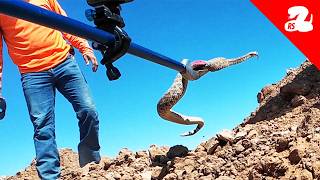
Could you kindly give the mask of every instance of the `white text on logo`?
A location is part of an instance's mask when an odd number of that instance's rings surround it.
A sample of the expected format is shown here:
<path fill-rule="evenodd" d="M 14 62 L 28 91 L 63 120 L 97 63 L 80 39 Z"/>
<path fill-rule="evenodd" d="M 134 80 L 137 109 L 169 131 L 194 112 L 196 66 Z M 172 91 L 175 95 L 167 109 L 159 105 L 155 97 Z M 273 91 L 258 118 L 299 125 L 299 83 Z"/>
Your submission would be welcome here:
<path fill-rule="evenodd" d="M 306 21 L 306 19 L 309 13 L 309 11 L 306 7 L 302 6 L 294 6 L 288 9 L 289 18 L 290 20 L 286 23 L 285 24 L 285 30 L 289 32 L 295 32 L 293 31 L 304 32 L 308 32 L 313 30 L 313 27 L 312 23 L 313 21 L 313 17 L 312 13 L 309 21 Z"/>

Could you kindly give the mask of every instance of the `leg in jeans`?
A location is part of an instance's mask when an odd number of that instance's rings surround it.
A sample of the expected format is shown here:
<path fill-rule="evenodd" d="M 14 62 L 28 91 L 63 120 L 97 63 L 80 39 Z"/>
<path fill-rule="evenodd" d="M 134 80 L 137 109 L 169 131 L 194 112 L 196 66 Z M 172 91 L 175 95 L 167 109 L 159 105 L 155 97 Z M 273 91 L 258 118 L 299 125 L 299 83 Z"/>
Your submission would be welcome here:
<path fill-rule="evenodd" d="M 100 149 L 98 136 L 99 124 L 98 115 L 94 104 L 87 84 L 77 63 L 73 60 L 69 59 L 55 68 L 54 69 L 56 85 L 57 89 L 64 95 L 72 105 L 76 113 L 76 115 L 79 121 L 78 122 L 80 133 L 80 142 L 78 146 L 79 158 L 79 162 L 81 167 L 85 166 L 87 163 L 94 162 L 98 163 L 101 160 L 99 151 Z"/>
<path fill-rule="evenodd" d="M 55 94 L 55 90 L 53 82 L 53 76 L 48 70 L 47 72 L 31 73 L 23 74 L 21 80 L 24 93 L 29 112 L 30 118 L 33 124 L 34 128 L 34 142 L 36 153 L 36 165 L 38 173 L 40 178 L 46 180 L 52 180 L 57 179 L 60 175 L 60 169 L 59 156 L 55 139 L 55 127 L 54 116 Z"/>

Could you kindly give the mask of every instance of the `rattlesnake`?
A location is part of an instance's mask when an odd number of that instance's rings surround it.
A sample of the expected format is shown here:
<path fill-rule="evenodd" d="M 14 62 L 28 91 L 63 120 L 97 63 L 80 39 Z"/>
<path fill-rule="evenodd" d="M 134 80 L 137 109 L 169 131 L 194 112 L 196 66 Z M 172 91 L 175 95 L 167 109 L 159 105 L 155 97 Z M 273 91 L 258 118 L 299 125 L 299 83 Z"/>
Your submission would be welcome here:
<path fill-rule="evenodd" d="M 166 93 L 161 98 L 157 105 L 157 109 L 159 116 L 166 120 L 176 123 L 180 124 L 187 125 L 197 124 L 197 127 L 192 131 L 182 134 L 182 136 L 189 136 L 193 135 L 199 131 L 204 125 L 204 121 L 201 117 L 186 116 L 171 110 L 174 105 L 182 98 L 186 91 L 188 83 L 188 79 L 184 77 L 180 72 L 175 78 L 173 83 Z M 252 57 L 258 56 L 258 52 L 251 52 L 243 56 L 232 59 L 226 59 L 222 57 L 215 58 L 210 60 L 206 61 L 201 60 L 193 62 L 191 64 L 192 69 L 196 71 L 200 77 L 204 75 L 209 72 L 214 72 L 233 65 L 243 62 L 248 59 Z"/>

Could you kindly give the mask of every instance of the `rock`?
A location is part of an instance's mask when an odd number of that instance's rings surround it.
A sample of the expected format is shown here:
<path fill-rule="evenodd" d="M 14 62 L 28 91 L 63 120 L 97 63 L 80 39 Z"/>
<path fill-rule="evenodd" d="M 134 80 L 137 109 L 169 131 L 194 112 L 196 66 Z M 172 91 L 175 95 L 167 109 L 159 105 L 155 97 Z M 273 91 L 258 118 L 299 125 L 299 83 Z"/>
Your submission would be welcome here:
<path fill-rule="evenodd" d="M 260 91 L 257 95 L 257 102 L 260 103 L 266 98 L 264 96 Z"/>
<path fill-rule="evenodd" d="M 218 142 L 217 138 L 212 138 L 208 140 L 204 145 L 205 148 L 208 155 L 209 153 L 209 155 L 213 154 L 219 145 L 219 140 Z"/>
<path fill-rule="evenodd" d="M 122 180 L 133 180 L 133 177 L 132 177 L 128 175 L 124 175 L 119 179 Z"/>
<path fill-rule="evenodd" d="M 286 70 L 286 74 L 288 75 L 295 74 L 296 73 L 296 69 L 294 68 L 290 68 Z"/>
<path fill-rule="evenodd" d="M 249 131 L 249 134 L 248 132 L 247 138 L 251 139 L 257 137 L 259 134 L 257 130 L 253 129 L 254 130 Z"/>
<path fill-rule="evenodd" d="M 189 174 L 196 168 L 192 165 L 188 165 L 184 167 L 185 172 L 188 174 Z"/>
<path fill-rule="evenodd" d="M 158 147 L 155 145 L 151 145 L 149 149 L 148 148 L 149 156 L 152 162 L 160 162 L 161 160 L 166 158 L 167 157 L 166 155 L 169 150 L 169 148 L 167 147 Z"/>
<path fill-rule="evenodd" d="M 281 152 L 287 150 L 289 146 L 289 142 L 287 138 L 282 137 L 277 140 L 276 147 L 275 147 L 277 152 Z"/>
<path fill-rule="evenodd" d="M 234 141 L 235 137 L 233 132 L 229 130 L 225 130 L 227 129 L 223 130 L 219 133 L 217 135 L 218 141 L 228 142 L 232 143 Z"/>
<path fill-rule="evenodd" d="M 157 166 L 155 166 L 155 167 L 151 169 L 152 180 L 153 179 L 159 179 L 159 178 L 163 173 L 162 174 L 163 170 L 163 167 Z"/>
<path fill-rule="evenodd" d="M 181 145 L 178 145 L 171 147 L 167 153 L 167 157 L 170 159 L 172 159 L 176 157 L 185 157 L 188 153 L 189 151 L 187 147 Z"/>
<path fill-rule="evenodd" d="M 296 131 L 298 136 L 301 137 L 306 137 L 311 134 L 313 133 L 312 121 L 313 121 L 312 117 L 309 115 L 307 115 L 301 122 L 297 129 L 297 131 Z"/>
<path fill-rule="evenodd" d="M 252 142 L 251 141 L 247 139 L 243 139 L 241 142 L 242 146 L 246 149 L 253 147 L 252 146 Z"/>
<path fill-rule="evenodd" d="M 212 175 L 206 175 L 208 176 L 203 176 L 198 179 L 200 180 L 209 180 L 214 179 Z"/>
<path fill-rule="evenodd" d="M 215 150 L 217 147 L 219 143 L 220 142 L 216 139 L 218 138 L 212 138 L 210 139 L 206 142 L 205 142 L 204 146 L 206 150 L 206 151 L 208 154 L 212 154 Z"/>
<path fill-rule="evenodd" d="M 268 157 L 261 159 L 255 167 L 254 165 L 254 170 L 258 173 L 265 176 L 278 177 L 284 176 L 288 168 L 283 162 L 283 161 L 278 158 L 272 157 Z"/>
<path fill-rule="evenodd" d="M 312 173 L 305 169 L 303 170 L 302 171 L 300 176 L 301 180 L 313 180 L 313 178 Z"/>
<path fill-rule="evenodd" d="M 297 164 L 301 161 L 302 157 L 302 154 L 300 150 L 298 149 L 293 149 L 290 153 L 288 157 L 289 161 L 292 163 L 290 164 Z"/>
<path fill-rule="evenodd" d="M 301 105 L 306 103 L 307 99 L 303 96 L 301 95 L 297 95 L 299 96 L 295 96 L 291 101 L 291 103 L 292 107 L 296 107 L 301 106 Z"/>
<path fill-rule="evenodd" d="M 200 143 L 202 144 L 198 145 L 194 151 L 197 152 L 207 151 L 206 150 L 205 146 L 204 148 L 204 143 Z"/>
<path fill-rule="evenodd" d="M 320 127 L 316 127 L 318 128 L 315 128 L 315 133 L 320 133 Z"/>
<path fill-rule="evenodd" d="M 239 154 L 245 150 L 245 148 L 241 145 L 243 144 L 238 144 L 238 142 L 235 146 L 235 150 L 236 154 Z"/>
<path fill-rule="evenodd" d="M 144 180 L 151 180 L 152 176 L 152 172 L 148 171 L 141 173 L 141 178 Z"/>
<path fill-rule="evenodd" d="M 257 98 L 258 103 L 260 103 L 270 95 L 272 94 L 272 92 L 276 91 L 276 86 L 274 85 L 269 85 L 265 87 L 258 93 Z"/>
<path fill-rule="evenodd" d="M 218 176 L 220 177 L 216 178 L 216 180 L 232 180 L 234 179 L 227 176 Z"/>
<path fill-rule="evenodd" d="M 207 151 L 207 154 L 210 155 L 214 154 L 214 153 L 218 147 L 219 146 L 219 142 L 217 142 L 217 143 L 212 145 Z"/>
<path fill-rule="evenodd" d="M 253 169 L 249 172 L 248 179 L 251 180 L 261 180 L 262 178 L 262 176 L 257 170 Z"/>
<path fill-rule="evenodd" d="M 115 179 L 121 179 L 121 175 L 118 173 L 112 173 L 113 175 L 111 176 Z"/>
<path fill-rule="evenodd" d="M 126 148 L 122 149 L 121 149 L 117 157 L 116 156 L 116 160 L 120 163 L 127 162 L 133 162 L 135 158 L 135 157 L 134 153 Z"/>
<path fill-rule="evenodd" d="M 280 88 L 280 90 L 281 94 L 286 98 L 284 99 L 291 100 L 293 98 L 297 95 L 301 95 L 305 96 L 308 95 L 311 90 L 310 84 L 306 83 L 306 81 L 300 81 L 296 82 L 293 82 L 286 85 Z"/>
<path fill-rule="evenodd" d="M 149 157 L 149 155 L 147 151 L 139 151 L 137 152 L 136 153 L 135 158 L 145 158 Z"/>
<path fill-rule="evenodd" d="M 238 132 L 235 136 L 235 140 L 233 141 L 237 141 L 236 142 L 240 140 L 241 140 L 246 137 L 247 133 L 246 131 L 242 131 Z"/>
<path fill-rule="evenodd" d="M 295 132 L 297 131 L 298 127 L 299 126 L 293 126 L 288 128 L 290 129 L 288 130 Z"/>
<path fill-rule="evenodd" d="M 162 179 L 167 180 L 174 180 L 178 179 L 178 175 L 174 173 L 169 173 L 171 174 L 168 174 Z"/>
<path fill-rule="evenodd" d="M 320 161 L 316 161 L 312 163 L 312 169 L 314 173 L 314 177 L 318 179 L 320 179 Z"/>

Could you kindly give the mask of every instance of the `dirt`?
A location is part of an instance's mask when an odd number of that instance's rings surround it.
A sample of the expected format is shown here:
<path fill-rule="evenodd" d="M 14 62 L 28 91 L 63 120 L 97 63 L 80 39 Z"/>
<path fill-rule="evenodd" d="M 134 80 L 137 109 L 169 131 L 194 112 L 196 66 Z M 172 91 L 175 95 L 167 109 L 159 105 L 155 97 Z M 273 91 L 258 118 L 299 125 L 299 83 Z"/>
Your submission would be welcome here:
<path fill-rule="evenodd" d="M 133 152 L 127 149 L 121 150 L 115 159 L 103 158 L 100 164 L 90 164 L 82 169 L 78 165 L 78 155 L 69 149 L 60 150 L 62 170 L 61 179 L 66 180 L 89 179 L 127 180 L 136 179 L 164 179 L 168 180 L 181 179 L 192 179 L 207 180 L 214 179 L 223 180 L 234 179 L 267 180 L 275 179 L 298 180 L 320 179 L 320 71 L 308 62 L 304 62 L 299 68 L 287 70 L 287 76 L 277 83 L 265 87 L 257 95 L 259 106 L 243 123 L 231 130 L 225 130 L 205 142 L 201 143 L 196 149 L 191 150 L 181 145 L 170 147 L 160 147 L 152 145 L 147 151 Z M 30 166 L 11 177 L 3 178 L 8 180 L 25 179 L 38 180 L 34 160 Z"/>

